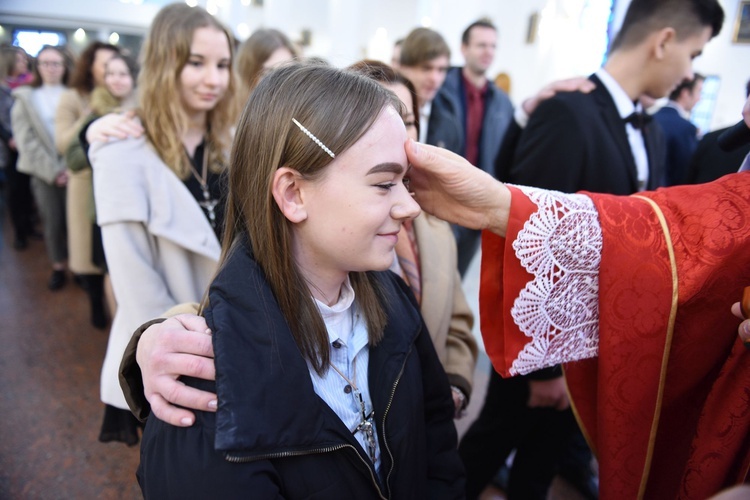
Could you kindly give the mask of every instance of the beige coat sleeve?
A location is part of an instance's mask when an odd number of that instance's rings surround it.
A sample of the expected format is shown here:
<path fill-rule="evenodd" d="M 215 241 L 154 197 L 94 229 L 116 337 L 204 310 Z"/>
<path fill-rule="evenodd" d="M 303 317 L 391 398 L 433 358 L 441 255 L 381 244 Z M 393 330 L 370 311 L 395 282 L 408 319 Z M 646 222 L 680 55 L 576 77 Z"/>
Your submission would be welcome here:
<path fill-rule="evenodd" d="M 472 333 L 473 321 L 473 314 L 469 306 L 462 288 L 460 276 L 457 270 L 453 286 L 453 304 L 446 344 L 445 359 L 443 365 L 451 384 L 460 388 L 469 399 L 471 394 L 478 353 L 478 346 Z"/>
<path fill-rule="evenodd" d="M 55 118 L 55 146 L 60 154 L 65 154 L 74 137 L 80 132 L 80 129 L 89 114 L 87 99 L 83 98 L 75 89 L 68 89 L 61 95 Z"/>
<path fill-rule="evenodd" d="M 439 357 L 451 384 L 461 389 L 468 398 L 471 394 L 473 378 L 477 357 L 478 347 L 472 332 L 474 318 L 464 294 L 457 268 L 456 245 L 450 226 L 445 222 L 430 216 L 423 214 L 413 222 L 418 244 L 422 286 L 422 298 L 420 309 Z"/>

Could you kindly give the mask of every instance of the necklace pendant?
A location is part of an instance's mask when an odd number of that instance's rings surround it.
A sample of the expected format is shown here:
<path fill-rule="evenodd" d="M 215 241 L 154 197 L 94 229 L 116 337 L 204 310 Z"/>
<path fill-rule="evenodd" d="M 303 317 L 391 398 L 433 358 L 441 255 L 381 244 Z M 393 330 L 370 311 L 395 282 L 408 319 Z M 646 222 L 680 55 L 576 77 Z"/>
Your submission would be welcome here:
<path fill-rule="evenodd" d="M 368 448 L 369 454 L 373 464 L 376 462 L 376 451 L 377 447 L 374 435 L 374 427 L 371 420 L 366 420 L 368 421 L 363 422 L 364 426 L 364 430 L 366 438 L 368 444 Z"/>
<path fill-rule="evenodd" d="M 214 229 L 216 225 L 216 218 L 215 209 L 218 204 L 217 200 L 211 198 L 208 189 L 207 185 L 203 184 L 201 186 L 204 201 L 198 203 L 206 211 L 210 224 Z"/>

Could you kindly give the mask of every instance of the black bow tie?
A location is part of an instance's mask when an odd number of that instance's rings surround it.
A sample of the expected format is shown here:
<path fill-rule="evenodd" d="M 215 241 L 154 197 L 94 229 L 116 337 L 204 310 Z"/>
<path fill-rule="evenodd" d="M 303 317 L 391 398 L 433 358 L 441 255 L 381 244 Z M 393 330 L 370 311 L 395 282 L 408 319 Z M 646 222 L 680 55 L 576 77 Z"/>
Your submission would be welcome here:
<path fill-rule="evenodd" d="M 642 129 L 652 120 L 652 116 L 647 113 L 643 112 L 634 112 L 627 117 L 623 119 L 625 123 L 629 123 L 636 129 Z"/>

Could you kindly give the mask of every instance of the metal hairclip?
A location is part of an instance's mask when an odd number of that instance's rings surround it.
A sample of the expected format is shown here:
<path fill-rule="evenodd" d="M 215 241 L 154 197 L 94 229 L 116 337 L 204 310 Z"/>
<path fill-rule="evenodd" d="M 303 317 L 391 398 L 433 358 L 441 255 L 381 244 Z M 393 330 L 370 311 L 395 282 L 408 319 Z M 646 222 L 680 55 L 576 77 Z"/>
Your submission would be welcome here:
<path fill-rule="evenodd" d="M 333 158 L 335 158 L 335 154 L 327 147 L 311 132 L 306 128 L 298 121 L 293 117 L 292 120 L 300 129 L 304 133 L 319 146 L 329 155 Z"/>

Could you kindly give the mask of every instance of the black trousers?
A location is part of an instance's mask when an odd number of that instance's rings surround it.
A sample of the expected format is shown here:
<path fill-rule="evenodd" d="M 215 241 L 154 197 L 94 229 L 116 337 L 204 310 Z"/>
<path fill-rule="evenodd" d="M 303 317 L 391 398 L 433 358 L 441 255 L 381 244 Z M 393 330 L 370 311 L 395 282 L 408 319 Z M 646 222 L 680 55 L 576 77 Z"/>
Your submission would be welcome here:
<path fill-rule="evenodd" d="M 18 156 L 17 151 L 9 149 L 8 163 L 5 170 L 6 178 L 6 195 L 8 202 L 8 210 L 16 239 L 25 240 L 33 231 L 33 223 L 35 210 L 32 193 L 30 185 L 30 176 L 17 171 L 16 167 Z"/>
<path fill-rule="evenodd" d="M 511 468 L 507 494 L 509 499 L 546 499 L 548 489 L 557 470 L 557 465 L 573 434 L 579 431 L 571 410 L 559 411 L 549 408 L 529 408 L 527 404 L 529 393 L 529 383 L 527 377 L 502 378 L 491 368 L 490 380 L 484 405 L 479 415 L 460 442 L 459 451 L 467 473 L 466 487 L 467 499 L 475 499 L 488 484 L 512 451 L 517 451 Z"/>

